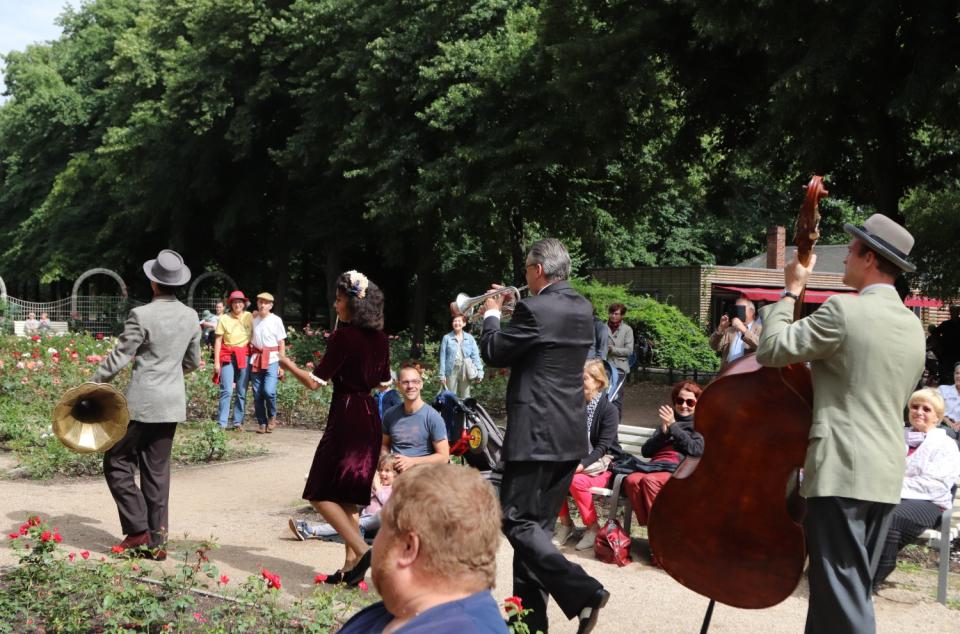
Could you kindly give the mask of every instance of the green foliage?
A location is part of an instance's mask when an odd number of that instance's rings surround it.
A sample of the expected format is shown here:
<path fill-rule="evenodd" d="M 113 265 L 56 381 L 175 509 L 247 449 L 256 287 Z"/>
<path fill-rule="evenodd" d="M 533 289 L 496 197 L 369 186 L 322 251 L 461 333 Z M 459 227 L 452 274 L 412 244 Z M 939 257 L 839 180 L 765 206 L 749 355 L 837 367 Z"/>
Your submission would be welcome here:
<path fill-rule="evenodd" d="M 626 322 L 633 328 L 635 337 L 640 336 L 647 338 L 653 346 L 653 366 L 706 371 L 716 370 L 719 366 L 719 360 L 716 354 L 709 346 L 708 339 L 696 324 L 673 306 L 662 304 L 651 298 L 631 294 L 625 286 L 607 285 L 593 281 L 573 280 L 573 286 L 592 303 L 597 315 L 606 315 L 608 306 L 613 303 L 622 303 L 627 307 Z"/>
<path fill-rule="evenodd" d="M 917 241 L 917 246 L 911 253 L 911 258 L 918 266 L 917 284 L 929 294 L 946 298 L 954 298 L 960 295 L 960 274 L 953 255 L 960 229 L 960 182 L 956 180 L 933 189 L 919 188 L 910 192 L 903 204 L 903 212 Z"/>
<path fill-rule="evenodd" d="M 217 545 L 212 541 L 168 543 L 169 553 L 183 561 L 174 567 L 154 566 L 144 560 L 115 555 L 110 560 L 85 551 L 64 553 L 60 532 L 35 515 L 7 538 L 19 556 L 20 564 L 0 577 L 0 631 L 53 631 L 71 633 L 98 631 L 192 632 L 217 633 L 260 631 L 317 634 L 337 629 L 356 611 L 372 602 L 371 595 L 341 587 L 324 587 L 318 584 L 310 594 L 291 602 L 281 599 L 282 579 L 265 569 L 238 583 L 221 574 L 212 559 Z M 217 594 L 198 594 L 198 590 Z"/>

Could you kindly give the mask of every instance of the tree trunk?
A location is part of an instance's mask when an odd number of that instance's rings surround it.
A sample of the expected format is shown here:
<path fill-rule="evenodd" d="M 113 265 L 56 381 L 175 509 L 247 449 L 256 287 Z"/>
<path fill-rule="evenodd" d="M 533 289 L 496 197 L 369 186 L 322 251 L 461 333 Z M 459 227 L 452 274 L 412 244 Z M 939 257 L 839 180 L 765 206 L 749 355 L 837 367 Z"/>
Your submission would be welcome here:
<path fill-rule="evenodd" d="M 433 264 L 432 233 L 425 231 L 420 234 L 419 246 L 420 245 L 414 290 L 412 320 L 412 339 L 410 356 L 415 359 L 420 359 L 423 355 L 425 344 L 425 322 L 427 302 L 427 294 L 429 287 L 429 273 Z"/>
<path fill-rule="evenodd" d="M 333 307 L 333 302 L 336 295 L 336 281 L 341 272 L 340 253 L 335 244 L 332 241 L 327 244 L 326 265 L 326 296 L 328 311 L 328 320 L 329 328 L 332 330 L 336 323 L 336 313 Z"/>
<path fill-rule="evenodd" d="M 905 148 L 900 142 L 900 125 L 887 117 L 883 122 L 876 125 L 877 135 L 873 143 L 863 143 L 863 147 L 873 148 L 864 152 L 864 162 L 868 178 L 873 190 L 873 198 L 877 211 L 903 225 L 905 221 L 899 209 L 899 202 L 904 195 L 906 178 L 900 157 Z"/>
<path fill-rule="evenodd" d="M 509 211 L 507 220 L 510 233 L 509 241 L 510 245 L 511 260 L 514 273 L 514 285 L 518 287 L 523 286 L 526 280 L 525 275 L 525 268 L 526 256 L 524 238 L 523 215 L 518 205 Z"/>

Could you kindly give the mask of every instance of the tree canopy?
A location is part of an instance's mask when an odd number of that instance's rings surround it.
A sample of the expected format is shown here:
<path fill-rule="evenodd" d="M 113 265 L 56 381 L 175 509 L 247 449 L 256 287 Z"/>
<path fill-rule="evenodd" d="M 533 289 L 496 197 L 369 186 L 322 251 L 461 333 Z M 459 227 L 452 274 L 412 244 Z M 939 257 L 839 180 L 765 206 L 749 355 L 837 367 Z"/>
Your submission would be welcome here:
<path fill-rule="evenodd" d="M 389 324 L 422 335 L 425 325 L 445 322 L 444 306 L 459 289 L 478 293 L 491 281 L 521 279 L 524 246 L 537 236 L 558 235 L 572 250 L 577 267 L 733 263 L 761 252 L 767 225 L 791 223 L 809 173 L 826 173 L 834 199 L 824 205 L 825 238 L 843 242 L 841 223 L 878 210 L 905 222 L 918 238 L 919 285 L 951 297 L 960 285 L 960 272 L 946 264 L 958 247 L 941 229 L 955 220 L 960 178 L 956 156 L 960 86 L 957 7 L 950 3 L 688 0 L 636 3 L 623 0 L 446 0 L 92 0 L 61 14 L 62 38 L 5 55 L 8 99 L 0 107 L 0 271 L 13 291 L 74 278 L 89 266 L 105 266 L 136 275 L 141 262 L 167 246 L 180 250 L 195 270 L 223 269 L 248 288 L 270 288 L 307 320 L 326 315 L 331 282 L 342 269 L 360 268 L 386 288 Z"/>

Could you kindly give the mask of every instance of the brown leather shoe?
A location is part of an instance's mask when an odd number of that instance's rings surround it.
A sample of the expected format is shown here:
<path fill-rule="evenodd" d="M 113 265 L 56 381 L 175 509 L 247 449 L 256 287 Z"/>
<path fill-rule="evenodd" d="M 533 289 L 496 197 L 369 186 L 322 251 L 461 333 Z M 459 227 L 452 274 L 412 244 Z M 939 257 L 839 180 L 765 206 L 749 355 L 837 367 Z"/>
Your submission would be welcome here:
<path fill-rule="evenodd" d="M 149 546 L 150 535 L 149 531 L 143 531 L 143 532 L 126 536 L 125 538 L 118 546 L 124 550 L 124 551 L 137 549 L 143 546 Z"/>

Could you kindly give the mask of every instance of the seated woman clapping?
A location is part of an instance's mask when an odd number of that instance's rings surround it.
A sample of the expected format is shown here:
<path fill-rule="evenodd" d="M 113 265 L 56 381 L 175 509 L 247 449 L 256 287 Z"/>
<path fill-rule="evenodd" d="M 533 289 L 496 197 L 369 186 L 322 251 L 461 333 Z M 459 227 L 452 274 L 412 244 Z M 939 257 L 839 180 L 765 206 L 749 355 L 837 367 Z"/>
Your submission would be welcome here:
<path fill-rule="evenodd" d="M 945 412 L 945 402 L 939 392 L 929 387 L 913 392 L 909 401 L 909 428 L 905 429 L 906 470 L 902 486 L 900 503 L 894 508 L 891 522 L 873 581 L 874 592 L 895 568 L 898 551 L 928 529 L 935 526 L 944 510 L 953 504 L 953 489 L 960 477 L 960 450 L 955 443 L 938 424 Z"/>
<path fill-rule="evenodd" d="M 612 475 L 607 469 L 611 460 L 622 452 L 617 439 L 619 416 L 616 407 L 609 402 L 606 392 L 609 382 L 601 360 L 591 360 L 585 364 L 583 375 L 588 437 L 590 444 L 590 451 L 577 467 L 569 490 L 587 530 L 576 545 L 577 551 L 593 548 L 598 530 L 597 514 L 590 491 L 591 487 L 607 487 Z M 566 500 L 559 513 L 560 525 L 553 541 L 558 545 L 565 543 L 574 531 Z"/>
<path fill-rule="evenodd" d="M 694 430 L 694 411 L 703 388 L 693 381 L 681 381 L 674 385 L 671 393 L 673 406 L 661 406 L 658 412 L 660 424 L 656 431 L 644 444 L 641 450 L 643 456 L 650 459 L 649 470 L 635 472 L 625 478 L 623 488 L 630 499 L 639 525 L 647 525 L 651 508 L 657 495 L 684 457 L 699 457 L 703 455 L 704 445 L 703 437 Z"/>

